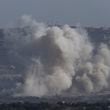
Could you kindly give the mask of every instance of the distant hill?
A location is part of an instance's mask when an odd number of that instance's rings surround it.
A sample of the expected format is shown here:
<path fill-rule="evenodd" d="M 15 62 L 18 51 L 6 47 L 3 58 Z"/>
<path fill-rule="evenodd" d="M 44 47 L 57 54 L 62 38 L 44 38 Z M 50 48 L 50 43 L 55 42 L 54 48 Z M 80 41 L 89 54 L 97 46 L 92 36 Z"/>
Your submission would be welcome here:
<path fill-rule="evenodd" d="M 85 29 L 87 30 L 87 31 L 90 38 L 93 43 L 99 44 L 100 42 L 107 43 L 109 44 L 110 42 L 110 28 L 102 28 L 104 27 L 96 28 L 90 27 Z"/>

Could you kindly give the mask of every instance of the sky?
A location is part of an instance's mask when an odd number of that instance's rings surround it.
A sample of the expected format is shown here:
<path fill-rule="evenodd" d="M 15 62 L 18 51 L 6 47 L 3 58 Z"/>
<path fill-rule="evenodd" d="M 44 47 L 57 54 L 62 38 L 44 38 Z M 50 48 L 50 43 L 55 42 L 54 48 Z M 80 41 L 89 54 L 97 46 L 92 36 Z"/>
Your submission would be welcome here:
<path fill-rule="evenodd" d="M 0 0 L 0 27 L 4 27 L 13 22 L 19 18 L 23 15 L 30 15 L 38 21 L 43 22 L 47 24 L 53 24 L 51 25 L 57 24 L 61 25 L 65 24 L 74 25 L 80 24 L 82 26 L 105 26 L 109 27 L 110 25 L 110 0 Z"/>

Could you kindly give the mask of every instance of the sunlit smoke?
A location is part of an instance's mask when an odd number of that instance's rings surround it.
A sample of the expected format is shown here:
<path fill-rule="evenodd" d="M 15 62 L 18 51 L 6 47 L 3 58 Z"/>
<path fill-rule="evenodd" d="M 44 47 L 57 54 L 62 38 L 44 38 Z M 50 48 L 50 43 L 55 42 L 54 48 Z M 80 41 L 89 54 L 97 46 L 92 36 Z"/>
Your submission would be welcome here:
<path fill-rule="evenodd" d="M 86 94 L 94 93 L 99 92 L 110 89 L 109 85 L 110 73 L 110 51 L 109 47 L 105 44 L 100 44 L 98 48 L 94 46 L 93 46 L 88 37 L 86 31 L 83 31 L 79 32 L 77 28 L 71 28 L 71 27 L 67 25 L 61 26 L 63 27 L 53 26 L 48 26 L 42 23 L 39 23 L 31 17 L 29 16 L 23 16 L 17 24 L 17 28 L 22 30 L 24 34 L 22 34 L 18 31 L 11 31 L 10 29 L 6 29 L 5 33 L 5 37 L 9 51 L 9 56 L 15 60 L 16 58 L 17 62 L 19 62 L 17 66 L 23 65 L 24 70 L 20 72 L 25 73 L 24 78 L 24 84 L 22 84 L 21 95 L 30 96 L 40 96 L 38 97 L 44 96 L 63 95 Z M 94 50 L 96 51 L 94 54 Z"/>

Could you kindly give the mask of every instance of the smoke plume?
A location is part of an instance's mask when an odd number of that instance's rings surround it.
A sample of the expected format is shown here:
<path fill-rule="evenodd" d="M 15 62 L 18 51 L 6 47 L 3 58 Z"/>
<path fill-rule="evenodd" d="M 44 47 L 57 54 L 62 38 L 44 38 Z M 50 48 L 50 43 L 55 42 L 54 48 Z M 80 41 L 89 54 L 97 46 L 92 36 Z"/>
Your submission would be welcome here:
<path fill-rule="evenodd" d="M 9 49 L 9 55 L 12 60 L 16 60 L 18 66 L 22 68 L 20 72 L 24 73 L 24 82 L 22 85 L 21 90 L 21 94 L 27 96 L 40 96 L 38 97 L 45 96 L 64 95 L 85 94 L 89 94 L 99 92 L 110 89 L 109 81 L 110 77 L 110 49 L 108 45 L 104 44 L 101 43 L 97 48 L 91 43 L 87 34 L 85 30 L 76 28 L 71 28 L 71 27 L 67 25 L 61 26 L 63 27 L 53 26 L 48 26 L 42 23 L 39 23 L 31 17 L 29 16 L 23 16 L 19 21 L 17 24 L 16 29 L 22 29 L 22 34 L 18 31 L 11 31 L 10 29 L 6 29 L 5 34 L 6 32 L 5 38 L 7 43 L 6 44 Z"/>

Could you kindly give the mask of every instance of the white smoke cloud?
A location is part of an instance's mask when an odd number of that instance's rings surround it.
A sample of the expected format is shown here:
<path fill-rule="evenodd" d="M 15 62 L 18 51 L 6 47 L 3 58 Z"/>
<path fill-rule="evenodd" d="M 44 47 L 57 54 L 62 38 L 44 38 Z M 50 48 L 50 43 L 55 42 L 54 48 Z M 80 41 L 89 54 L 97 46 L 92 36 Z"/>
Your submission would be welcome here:
<path fill-rule="evenodd" d="M 28 96 L 50 96 L 58 94 L 59 95 L 67 95 L 82 94 L 100 92 L 110 88 L 109 86 L 110 72 L 110 51 L 109 47 L 105 44 L 101 44 L 97 49 L 93 46 L 88 37 L 85 31 L 83 31 L 79 32 L 78 29 L 74 29 L 70 27 L 67 25 L 61 26 L 63 27 L 53 26 L 49 27 L 42 23 L 37 23 L 36 20 L 32 19 L 32 17 L 28 16 L 23 16 L 18 24 L 20 25 L 16 28 L 22 28 L 26 34 L 21 34 L 21 32 L 6 30 L 6 34 L 5 36 L 9 50 L 9 56 L 13 56 L 17 59 L 19 59 L 20 64 L 26 65 L 25 66 L 25 74 L 24 83 L 22 87 L 22 92 L 21 94 Z M 96 52 L 96 54 L 94 54 L 94 49 Z"/>

